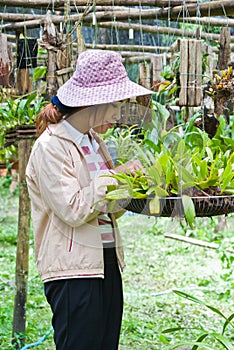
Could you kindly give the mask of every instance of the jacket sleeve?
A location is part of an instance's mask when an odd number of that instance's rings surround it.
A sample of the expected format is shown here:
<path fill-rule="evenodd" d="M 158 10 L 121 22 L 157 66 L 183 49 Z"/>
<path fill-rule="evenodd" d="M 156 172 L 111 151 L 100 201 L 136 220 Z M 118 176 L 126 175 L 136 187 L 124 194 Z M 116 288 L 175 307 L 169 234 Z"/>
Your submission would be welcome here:
<path fill-rule="evenodd" d="M 97 177 L 92 180 L 89 177 L 89 173 L 87 169 L 85 161 L 71 142 L 61 141 L 53 136 L 53 142 L 49 142 L 46 146 L 39 145 L 34 152 L 34 158 L 32 161 L 34 172 L 37 176 L 37 183 L 41 197 L 46 207 L 50 208 L 51 211 L 63 221 L 72 226 L 79 226 L 90 221 L 95 218 L 106 204 L 104 200 L 107 189 L 107 185 L 112 184 L 117 184 L 116 180 L 110 177 Z M 75 160 L 72 155 L 74 152 L 74 148 L 77 153 Z"/>

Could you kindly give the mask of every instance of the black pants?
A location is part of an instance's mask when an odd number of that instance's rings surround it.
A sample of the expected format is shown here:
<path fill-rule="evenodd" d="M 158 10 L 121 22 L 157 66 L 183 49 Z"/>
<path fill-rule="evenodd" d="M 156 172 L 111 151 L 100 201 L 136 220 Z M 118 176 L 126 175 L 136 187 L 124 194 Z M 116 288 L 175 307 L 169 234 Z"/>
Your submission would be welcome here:
<path fill-rule="evenodd" d="M 104 248 L 105 278 L 82 278 L 61 280 L 44 283 L 45 294 L 53 312 L 52 322 L 54 330 L 54 339 L 57 350 L 114 350 L 118 349 L 119 338 L 120 332 L 123 308 L 123 301 L 122 282 L 114 248 Z"/>

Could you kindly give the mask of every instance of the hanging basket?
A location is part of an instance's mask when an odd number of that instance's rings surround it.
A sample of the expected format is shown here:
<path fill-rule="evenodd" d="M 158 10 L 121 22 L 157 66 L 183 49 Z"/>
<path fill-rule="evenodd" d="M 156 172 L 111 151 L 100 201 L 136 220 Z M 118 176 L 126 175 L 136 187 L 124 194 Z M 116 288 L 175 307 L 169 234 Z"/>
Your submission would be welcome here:
<path fill-rule="evenodd" d="M 160 198 L 160 210 L 158 214 L 151 214 L 149 207 L 149 202 L 154 197 L 149 197 L 142 199 L 123 199 L 118 201 L 121 207 L 127 210 L 132 212 L 149 216 L 167 217 L 184 216 L 183 206 L 181 197 L 168 197 Z M 225 195 L 221 196 L 213 196 L 195 197 L 191 197 L 193 201 L 197 218 L 198 217 L 208 217 L 227 214 L 234 212 L 234 195 Z"/>
<path fill-rule="evenodd" d="M 34 125 L 29 124 L 26 124 L 18 126 L 17 125 L 16 130 L 17 140 L 24 139 L 35 139 L 36 137 L 36 126 Z"/>
<path fill-rule="evenodd" d="M 11 129 L 6 131 L 5 135 L 5 139 L 4 148 L 8 147 L 15 144 L 16 140 L 16 135 L 17 137 L 16 130 L 15 128 L 11 128 Z"/>

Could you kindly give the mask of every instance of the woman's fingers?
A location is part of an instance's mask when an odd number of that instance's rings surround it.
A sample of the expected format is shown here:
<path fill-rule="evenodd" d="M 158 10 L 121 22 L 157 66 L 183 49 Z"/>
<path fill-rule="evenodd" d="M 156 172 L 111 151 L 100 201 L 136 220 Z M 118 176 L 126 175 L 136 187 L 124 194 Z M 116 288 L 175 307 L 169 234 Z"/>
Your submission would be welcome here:
<path fill-rule="evenodd" d="M 128 162 L 115 168 L 114 170 L 117 172 L 123 172 L 127 174 L 131 173 L 131 174 L 135 175 L 137 170 L 142 170 L 144 174 L 144 170 L 143 166 L 139 160 L 134 160 L 129 162 Z"/>

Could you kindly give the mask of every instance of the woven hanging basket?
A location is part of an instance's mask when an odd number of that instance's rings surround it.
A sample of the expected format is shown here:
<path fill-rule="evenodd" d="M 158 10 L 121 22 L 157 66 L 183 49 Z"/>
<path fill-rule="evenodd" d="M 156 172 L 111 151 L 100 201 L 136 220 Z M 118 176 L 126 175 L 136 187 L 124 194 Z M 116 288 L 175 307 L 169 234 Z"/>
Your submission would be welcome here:
<path fill-rule="evenodd" d="M 150 214 L 149 204 L 150 200 L 154 197 L 149 197 L 142 199 L 125 199 L 119 200 L 120 206 L 125 209 L 132 212 L 149 216 L 168 217 L 180 216 L 184 216 L 183 206 L 181 197 L 168 197 L 160 198 L 160 212 L 157 214 Z M 208 217 L 227 214 L 234 212 L 234 195 L 225 195 L 221 196 L 213 196 L 195 197 L 191 197 L 193 201 L 197 218 L 198 217 Z"/>

